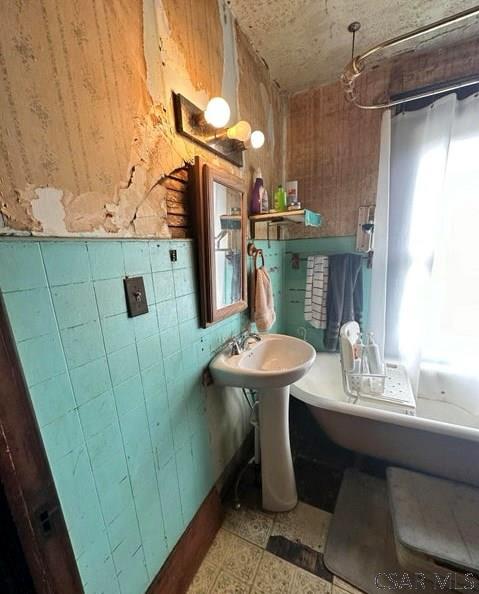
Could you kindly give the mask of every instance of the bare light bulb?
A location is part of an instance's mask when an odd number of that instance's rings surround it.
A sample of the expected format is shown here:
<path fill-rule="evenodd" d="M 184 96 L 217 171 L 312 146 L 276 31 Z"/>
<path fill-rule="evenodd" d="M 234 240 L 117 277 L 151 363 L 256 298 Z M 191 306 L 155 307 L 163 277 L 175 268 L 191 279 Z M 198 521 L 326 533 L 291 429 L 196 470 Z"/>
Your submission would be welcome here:
<path fill-rule="evenodd" d="M 214 97 L 209 101 L 204 114 L 207 123 L 217 128 L 224 128 L 228 122 L 231 114 L 229 104 L 221 97 Z"/>
<path fill-rule="evenodd" d="M 258 130 L 256 130 L 252 132 L 251 137 L 251 144 L 252 148 L 257 149 L 261 148 L 264 144 L 265 140 L 265 137 L 262 131 Z"/>
<path fill-rule="evenodd" d="M 246 121 L 241 120 L 227 130 L 227 134 L 228 138 L 238 140 L 244 142 L 248 141 L 251 135 L 251 128 L 250 124 Z"/>

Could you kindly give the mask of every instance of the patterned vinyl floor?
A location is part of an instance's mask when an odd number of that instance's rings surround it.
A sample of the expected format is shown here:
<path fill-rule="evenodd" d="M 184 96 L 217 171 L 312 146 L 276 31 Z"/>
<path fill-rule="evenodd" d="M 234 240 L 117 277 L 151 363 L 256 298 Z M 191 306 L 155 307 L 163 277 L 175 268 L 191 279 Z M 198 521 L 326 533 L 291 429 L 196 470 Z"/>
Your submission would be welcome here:
<path fill-rule="evenodd" d="M 319 508 L 300 502 L 292 512 L 271 514 L 249 507 L 244 507 L 238 511 L 229 510 L 224 522 L 191 585 L 188 594 L 361 594 L 358 590 L 330 573 L 324 566 L 322 556 L 330 522 L 331 514 Z"/>

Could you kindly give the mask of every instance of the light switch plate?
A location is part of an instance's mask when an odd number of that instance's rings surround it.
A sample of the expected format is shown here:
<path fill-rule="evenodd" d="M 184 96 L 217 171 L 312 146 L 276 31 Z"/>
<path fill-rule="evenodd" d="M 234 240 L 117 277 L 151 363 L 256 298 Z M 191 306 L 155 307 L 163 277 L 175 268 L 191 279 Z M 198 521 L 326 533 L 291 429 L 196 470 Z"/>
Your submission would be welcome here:
<path fill-rule="evenodd" d="M 127 303 L 128 316 L 133 317 L 148 313 L 148 306 L 146 293 L 144 285 L 143 277 L 128 277 L 124 279 L 125 294 Z"/>

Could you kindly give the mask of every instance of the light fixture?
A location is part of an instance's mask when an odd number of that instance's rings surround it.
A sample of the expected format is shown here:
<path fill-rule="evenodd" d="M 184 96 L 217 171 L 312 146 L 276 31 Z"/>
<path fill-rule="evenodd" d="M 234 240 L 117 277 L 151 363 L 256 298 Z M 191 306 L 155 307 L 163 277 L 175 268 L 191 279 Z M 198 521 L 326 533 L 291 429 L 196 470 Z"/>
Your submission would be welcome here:
<path fill-rule="evenodd" d="M 230 108 L 226 100 L 221 97 L 214 97 L 209 101 L 206 109 L 204 115 L 206 122 L 216 128 L 224 128 L 229 121 L 231 114 Z"/>
<path fill-rule="evenodd" d="M 250 140 L 251 141 L 251 145 L 253 149 L 257 149 L 261 148 L 264 144 L 265 140 L 265 137 L 262 131 L 258 130 L 256 130 L 252 132 Z"/>
<path fill-rule="evenodd" d="M 252 131 L 250 123 L 244 120 L 239 121 L 228 127 L 231 115 L 231 110 L 226 100 L 219 96 L 211 98 L 204 111 L 180 94 L 173 92 L 173 103 L 176 127 L 177 132 L 190 140 L 239 167 L 243 167 L 243 152 L 249 148 L 259 149 L 265 144 L 265 135 L 259 130 Z"/>
<path fill-rule="evenodd" d="M 227 137 L 231 139 L 238 140 L 243 142 L 247 142 L 251 136 L 251 126 L 247 121 L 241 120 L 227 130 Z"/>

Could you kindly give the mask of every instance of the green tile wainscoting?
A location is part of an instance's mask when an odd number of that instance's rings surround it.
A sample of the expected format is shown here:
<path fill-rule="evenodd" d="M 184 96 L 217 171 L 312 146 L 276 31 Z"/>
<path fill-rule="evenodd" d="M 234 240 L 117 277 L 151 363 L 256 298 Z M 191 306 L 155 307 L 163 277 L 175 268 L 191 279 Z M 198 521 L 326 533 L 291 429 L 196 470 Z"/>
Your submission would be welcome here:
<path fill-rule="evenodd" d="M 0 284 L 30 395 L 58 492 L 86 594 L 143 594 L 239 445 L 246 422 L 238 418 L 242 394 L 229 391 L 223 398 L 234 403 L 226 415 L 211 390 L 201 386 L 202 372 L 219 347 L 249 324 L 246 312 L 204 329 L 199 327 L 194 241 L 144 240 L 63 240 L 7 238 L 0 240 Z M 297 335 L 299 326 L 307 327 L 307 340 L 321 350 L 322 334 L 304 322 L 305 254 L 350 251 L 354 248 L 354 237 L 277 241 L 255 241 L 263 250 L 274 293 L 278 319 L 271 331 Z M 143 275 L 150 313 L 134 318 L 127 317 L 122 278 L 128 275 Z M 291 252 L 299 252 L 302 258 L 299 270 L 291 268 Z M 177 249 L 177 262 L 171 263 L 168 250 Z M 369 275 L 366 270 L 365 289 L 367 311 Z M 238 443 L 232 448 L 233 433 Z"/>
<path fill-rule="evenodd" d="M 86 594 L 143 594 L 219 476 L 214 463 L 214 423 L 209 423 L 206 411 L 207 390 L 201 386 L 202 372 L 217 348 L 248 324 L 247 314 L 237 315 L 206 329 L 199 328 L 194 247 L 194 241 L 41 240 L 36 239 L 0 239 L 0 284 L 30 395 L 56 485 Z M 123 279 L 127 275 L 143 275 L 150 313 L 134 318 L 127 318 Z M 264 248 L 277 303 L 282 303 L 284 242 L 273 242 L 268 250 L 264 241 L 257 244 Z M 282 331 L 281 306 L 273 331 Z M 171 264 L 168 250 L 177 249 L 177 261 Z"/>
<path fill-rule="evenodd" d="M 306 340 L 312 344 L 319 352 L 324 350 L 323 342 L 324 332 L 313 327 L 304 319 L 304 306 L 307 260 L 308 255 L 322 254 L 327 255 L 338 253 L 355 252 L 356 236 L 343 236 L 341 237 L 328 237 L 288 240 L 284 241 L 283 284 L 283 331 L 287 334 L 294 336 L 299 336 L 299 328 L 306 328 Z M 364 299 L 363 316 L 363 327 L 367 329 L 370 296 L 371 270 L 367 268 L 367 262 L 365 258 L 363 265 L 363 295 Z M 300 254 L 300 268 L 292 268 L 292 253 Z"/>

